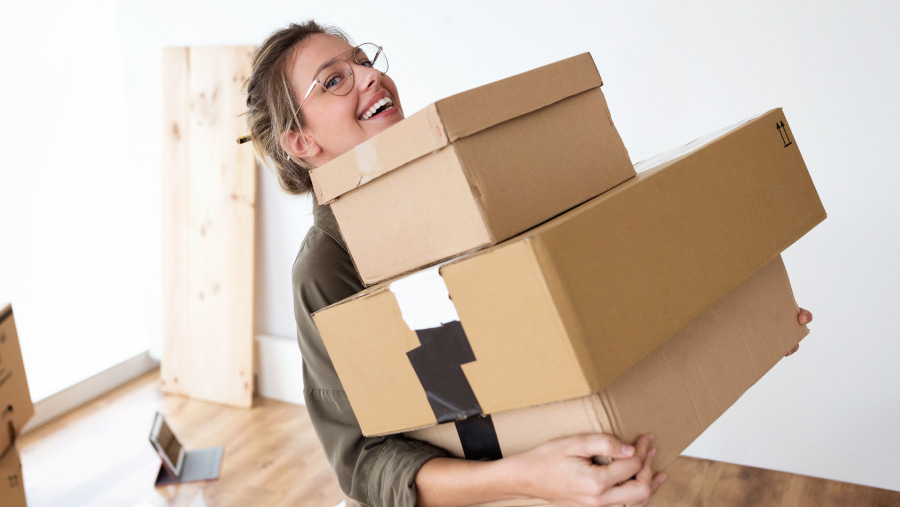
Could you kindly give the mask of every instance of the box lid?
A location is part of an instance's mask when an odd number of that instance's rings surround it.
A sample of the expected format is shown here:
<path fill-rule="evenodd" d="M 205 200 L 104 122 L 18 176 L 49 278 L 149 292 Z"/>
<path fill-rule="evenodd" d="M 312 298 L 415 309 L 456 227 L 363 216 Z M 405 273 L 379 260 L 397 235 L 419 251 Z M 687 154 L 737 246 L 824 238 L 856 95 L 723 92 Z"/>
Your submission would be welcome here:
<path fill-rule="evenodd" d="M 326 164 L 309 172 L 319 204 L 328 203 L 345 193 L 412 161 L 444 147 L 458 139 L 466 137 L 506 121 L 537 110 L 584 91 L 603 85 L 590 53 L 579 55 L 467 91 L 448 97 L 430 105 Z"/>

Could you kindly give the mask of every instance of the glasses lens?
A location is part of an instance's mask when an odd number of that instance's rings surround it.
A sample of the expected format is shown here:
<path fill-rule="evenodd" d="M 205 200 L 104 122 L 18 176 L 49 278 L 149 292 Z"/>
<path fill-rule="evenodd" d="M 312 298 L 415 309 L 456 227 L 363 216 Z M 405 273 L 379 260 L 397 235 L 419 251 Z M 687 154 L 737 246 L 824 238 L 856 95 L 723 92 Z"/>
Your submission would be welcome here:
<path fill-rule="evenodd" d="M 352 74 L 349 64 L 342 60 L 335 60 L 330 62 L 319 70 L 316 77 L 317 80 L 326 91 L 336 95 L 344 95 L 348 93 L 352 86 Z"/>
<path fill-rule="evenodd" d="M 386 73 L 388 69 L 388 60 L 382 49 L 377 45 L 370 43 L 366 43 L 359 46 L 355 55 L 354 55 L 356 62 L 360 65 L 371 67 L 382 73 Z"/>

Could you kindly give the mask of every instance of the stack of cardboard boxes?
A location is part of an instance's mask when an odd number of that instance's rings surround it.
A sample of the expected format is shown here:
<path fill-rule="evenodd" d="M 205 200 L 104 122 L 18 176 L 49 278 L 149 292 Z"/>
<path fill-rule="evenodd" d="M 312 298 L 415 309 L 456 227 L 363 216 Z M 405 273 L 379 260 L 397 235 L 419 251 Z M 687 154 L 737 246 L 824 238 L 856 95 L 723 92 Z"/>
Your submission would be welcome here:
<path fill-rule="evenodd" d="M 0 303 L 0 411 L 0 425 L 0 453 L 0 498 L 3 506 L 16 507 L 25 507 L 26 503 L 20 456 L 16 448 L 15 441 L 24 426 L 34 414 L 34 408 L 31 401 L 11 304 Z"/>
<path fill-rule="evenodd" d="M 365 435 L 405 432 L 469 459 L 492 459 L 520 452 L 557 436 L 592 431 L 608 432 L 631 442 L 644 431 L 656 434 L 657 470 L 666 466 L 808 332 L 797 321 L 797 307 L 779 254 L 826 217 L 825 213 L 782 111 L 772 110 L 633 167 L 611 119 L 591 56 L 584 54 L 439 101 L 311 173 L 318 202 L 331 205 L 362 281 L 372 287 L 313 316 Z"/>

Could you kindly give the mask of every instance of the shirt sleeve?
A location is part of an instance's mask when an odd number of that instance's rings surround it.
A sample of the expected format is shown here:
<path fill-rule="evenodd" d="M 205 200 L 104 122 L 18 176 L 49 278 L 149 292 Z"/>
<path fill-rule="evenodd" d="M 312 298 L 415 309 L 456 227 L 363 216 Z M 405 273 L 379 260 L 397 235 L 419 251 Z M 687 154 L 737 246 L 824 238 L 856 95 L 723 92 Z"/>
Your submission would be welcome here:
<path fill-rule="evenodd" d="M 396 435 L 376 437 L 364 437 L 316 327 L 311 317 L 312 313 L 352 295 L 363 289 L 348 254 L 328 235 L 314 227 L 304 242 L 293 268 L 294 308 L 303 363 L 304 395 L 311 421 L 342 489 L 351 498 L 366 506 L 414 506 L 416 502 L 415 476 L 426 460 L 447 455 L 444 451 L 423 442 Z"/>

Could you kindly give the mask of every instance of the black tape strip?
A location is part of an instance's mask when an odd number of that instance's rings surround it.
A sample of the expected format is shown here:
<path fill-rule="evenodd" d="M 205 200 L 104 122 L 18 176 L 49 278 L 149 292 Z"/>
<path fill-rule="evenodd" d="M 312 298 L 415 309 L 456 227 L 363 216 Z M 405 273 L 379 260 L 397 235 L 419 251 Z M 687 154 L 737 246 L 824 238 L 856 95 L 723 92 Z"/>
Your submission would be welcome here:
<path fill-rule="evenodd" d="M 454 321 L 436 328 L 416 330 L 421 346 L 408 352 L 407 355 L 425 391 L 438 423 L 444 423 L 483 413 L 460 365 L 475 361 L 474 354 L 459 321 Z"/>
<path fill-rule="evenodd" d="M 12 306 L 10 305 L 7 310 L 1 314 L 0 315 L 0 324 L 1 324 L 7 320 L 7 318 L 11 317 L 13 315 Z"/>
<path fill-rule="evenodd" d="M 439 423 L 454 421 L 466 458 L 476 460 L 494 460 L 502 457 L 498 439 L 490 415 L 481 417 L 482 409 L 460 365 L 477 360 L 459 321 L 454 321 L 435 328 L 416 330 L 421 346 L 408 352 L 407 355 L 425 391 L 430 405 Z"/>
<path fill-rule="evenodd" d="M 490 415 L 476 416 L 454 422 L 463 448 L 465 458 L 471 460 L 495 460 L 503 458 L 497 435 Z"/>

